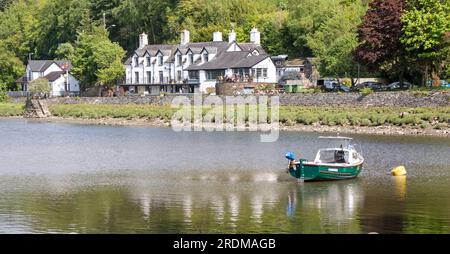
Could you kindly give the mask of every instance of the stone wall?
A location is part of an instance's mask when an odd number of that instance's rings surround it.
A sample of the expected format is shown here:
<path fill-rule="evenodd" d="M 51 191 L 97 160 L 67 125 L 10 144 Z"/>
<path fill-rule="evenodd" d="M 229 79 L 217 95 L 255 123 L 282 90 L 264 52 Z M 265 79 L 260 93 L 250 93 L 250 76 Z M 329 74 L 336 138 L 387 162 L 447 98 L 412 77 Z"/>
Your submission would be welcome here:
<path fill-rule="evenodd" d="M 450 106 L 450 91 L 444 92 L 430 92 L 429 95 L 421 93 L 420 92 L 382 92 L 374 93 L 364 96 L 358 93 L 327 93 L 305 94 L 286 94 L 280 95 L 280 101 L 281 105 L 321 106 L 388 106 L 421 107 Z M 165 105 L 170 104 L 176 95 L 167 95 L 162 97 L 158 96 L 148 96 L 142 97 L 138 96 L 128 97 L 93 97 L 71 98 L 53 98 L 48 100 L 48 104 L 127 104 L 131 103 L 138 104 Z M 192 101 L 194 96 L 187 95 Z"/>

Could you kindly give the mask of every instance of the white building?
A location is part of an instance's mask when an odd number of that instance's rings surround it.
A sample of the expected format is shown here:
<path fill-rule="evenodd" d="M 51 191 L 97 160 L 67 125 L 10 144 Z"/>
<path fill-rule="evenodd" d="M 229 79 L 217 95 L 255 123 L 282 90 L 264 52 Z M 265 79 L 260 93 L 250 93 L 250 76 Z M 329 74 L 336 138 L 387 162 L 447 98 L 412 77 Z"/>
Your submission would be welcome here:
<path fill-rule="evenodd" d="M 122 90 L 157 95 L 161 92 L 174 93 L 184 93 L 207 92 L 208 88 L 214 88 L 218 80 L 236 80 L 260 83 L 276 83 L 276 68 L 270 57 L 260 45 L 260 34 L 255 27 L 250 33 L 251 43 L 240 43 L 236 41 L 236 33 L 232 30 L 228 36 L 228 41 L 222 41 L 222 32 L 214 32 L 212 41 L 191 43 L 189 31 L 185 30 L 181 33 L 180 45 L 148 45 L 148 36 L 144 33 L 140 35 L 140 46 L 126 62 L 126 79 Z"/>
<path fill-rule="evenodd" d="M 63 96 L 67 94 L 77 94 L 80 92 L 79 81 L 74 77 L 70 74 L 71 64 L 69 61 L 50 60 L 30 60 L 26 68 L 26 74 L 16 82 L 21 85 L 21 90 L 27 92 L 28 90 L 28 85 L 30 82 L 39 78 L 44 78 L 48 80 L 50 84 L 52 89 L 51 94 L 53 96 Z"/>

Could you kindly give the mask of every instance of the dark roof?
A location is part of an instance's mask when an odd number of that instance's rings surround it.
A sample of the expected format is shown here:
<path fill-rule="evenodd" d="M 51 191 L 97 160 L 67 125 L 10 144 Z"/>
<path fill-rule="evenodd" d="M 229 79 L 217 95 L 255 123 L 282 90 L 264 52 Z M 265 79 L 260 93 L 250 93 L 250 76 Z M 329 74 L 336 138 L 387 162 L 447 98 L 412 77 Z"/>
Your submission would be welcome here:
<path fill-rule="evenodd" d="M 186 70 L 206 70 L 225 69 L 246 68 L 250 68 L 264 60 L 270 56 L 268 55 L 250 55 L 249 57 L 249 52 L 241 51 L 236 52 L 224 52 L 214 58 L 210 61 L 202 64 L 194 65 L 189 66 Z"/>
<path fill-rule="evenodd" d="M 61 71 L 55 71 L 57 72 L 52 72 L 48 74 L 45 76 L 43 77 L 46 79 L 50 82 L 52 82 L 60 78 L 65 72 Z"/>
<path fill-rule="evenodd" d="M 28 63 L 28 64 L 33 72 L 43 72 L 48 68 L 54 63 L 58 65 L 61 69 L 64 64 L 68 64 L 69 66 L 69 72 L 71 68 L 72 67 L 70 61 L 64 60 L 30 60 Z"/>
<path fill-rule="evenodd" d="M 238 43 L 234 42 L 230 43 L 226 41 L 216 42 L 212 41 L 210 42 L 199 42 L 189 43 L 185 45 L 148 45 L 143 48 L 136 50 L 133 55 L 128 58 L 125 62 L 126 65 L 132 64 L 132 59 L 134 55 L 143 56 L 148 52 L 151 56 L 155 56 L 159 51 L 164 55 L 170 57 L 165 61 L 172 64 L 175 59 L 175 55 L 178 50 L 184 54 L 186 54 L 190 49 L 194 54 L 198 54 L 205 49 L 211 54 L 215 54 L 215 57 L 208 62 L 203 64 L 198 60 L 192 65 L 185 70 L 217 69 L 240 68 L 249 68 L 255 65 L 269 57 L 261 46 L 253 43 Z M 230 52 L 226 52 L 232 43 L 236 43 L 243 51 Z M 260 55 L 251 55 L 250 53 L 256 49 Z"/>

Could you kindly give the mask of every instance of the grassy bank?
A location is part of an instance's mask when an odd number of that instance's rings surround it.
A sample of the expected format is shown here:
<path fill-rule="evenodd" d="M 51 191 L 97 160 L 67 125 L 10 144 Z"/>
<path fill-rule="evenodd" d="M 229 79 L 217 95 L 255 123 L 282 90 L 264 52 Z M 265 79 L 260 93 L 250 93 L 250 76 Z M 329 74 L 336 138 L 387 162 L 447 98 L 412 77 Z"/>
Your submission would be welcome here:
<path fill-rule="evenodd" d="M 7 117 L 18 116 L 22 116 L 24 112 L 24 106 L 23 104 L 13 103 L 0 103 L 0 117 Z"/>
<path fill-rule="evenodd" d="M 298 124 L 306 125 L 345 126 L 402 126 L 425 129 L 429 128 L 440 129 L 444 129 L 449 127 L 450 111 L 450 107 L 426 108 L 399 108 L 385 107 L 381 108 L 377 107 L 370 108 L 350 107 L 311 107 L 289 106 L 282 106 L 280 109 L 280 122 L 286 126 Z M 92 105 L 88 104 L 68 105 L 58 105 L 50 105 L 50 110 L 54 116 L 90 119 L 114 118 L 135 119 L 161 120 L 167 122 L 171 120 L 173 114 L 178 110 L 165 106 L 135 105 L 131 104 L 123 105 Z M 203 116 L 207 113 L 209 109 L 205 109 Z"/>

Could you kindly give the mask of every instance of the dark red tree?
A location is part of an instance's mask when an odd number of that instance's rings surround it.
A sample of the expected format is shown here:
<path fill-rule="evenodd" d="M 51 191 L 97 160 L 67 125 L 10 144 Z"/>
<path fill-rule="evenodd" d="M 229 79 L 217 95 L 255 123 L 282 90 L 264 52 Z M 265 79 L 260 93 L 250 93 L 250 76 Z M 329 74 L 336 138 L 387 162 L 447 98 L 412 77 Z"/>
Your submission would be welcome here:
<path fill-rule="evenodd" d="M 405 60 L 406 52 L 400 41 L 402 33 L 402 26 L 401 17 L 404 11 L 405 5 L 405 0 L 374 0 L 369 4 L 369 8 L 364 17 L 363 22 L 358 28 L 358 38 L 360 45 L 354 50 L 353 54 L 356 61 L 366 66 L 369 71 L 380 71 L 398 74 L 402 83 L 406 65 Z"/>

